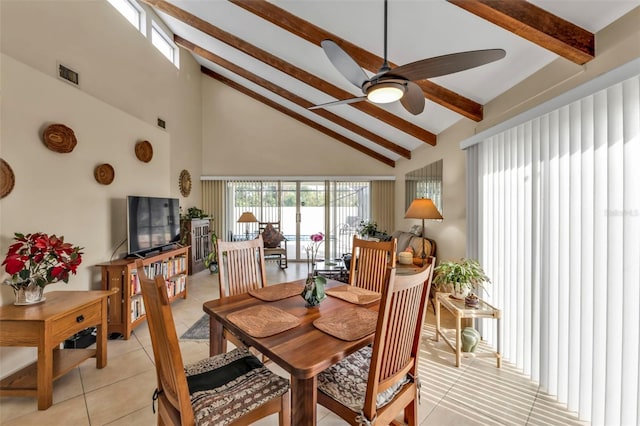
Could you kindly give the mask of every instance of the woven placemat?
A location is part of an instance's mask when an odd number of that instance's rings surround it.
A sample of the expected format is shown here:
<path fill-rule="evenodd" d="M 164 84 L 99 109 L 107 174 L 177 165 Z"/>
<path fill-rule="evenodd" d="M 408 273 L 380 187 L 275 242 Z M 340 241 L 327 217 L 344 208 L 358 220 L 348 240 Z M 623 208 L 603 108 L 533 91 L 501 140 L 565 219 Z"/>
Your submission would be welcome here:
<path fill-rule="evenodd" d="M 339 298 L 351 303 L 361 305 L 371 303 L 380 300 L 381 294 L 373 291 L 350 285 L 343 285 L 341 286 L 325 290 L 326 294 L 334 297 Z"/>
<path fill-rule="evenodd" d="M 249 294 L 261 300 L 270 302 L 279 300 L 298 295 L 300 295 L 304 287 L 303 285 L 290 283 L 284 283 L 251 290 L 250 289 Z"/>
<path fill-rule="evenodd" d="M 300 325 L 300 319 L 278 308 L 266 305 L 254 306 L 228 315 L 227 319 L 253 337 L 260 338 L 266 337 L 277 334 Z"/>
<path fill-rule="evenodd" d="M 339 310 L 323 316 L 313 322 L 314 326 L 324 332 L 332 336 L 342 340 L 349 341 L 357 340 L 375 332 L 377 323 L 378 312 L 359 307 L 351 307 Z"/>

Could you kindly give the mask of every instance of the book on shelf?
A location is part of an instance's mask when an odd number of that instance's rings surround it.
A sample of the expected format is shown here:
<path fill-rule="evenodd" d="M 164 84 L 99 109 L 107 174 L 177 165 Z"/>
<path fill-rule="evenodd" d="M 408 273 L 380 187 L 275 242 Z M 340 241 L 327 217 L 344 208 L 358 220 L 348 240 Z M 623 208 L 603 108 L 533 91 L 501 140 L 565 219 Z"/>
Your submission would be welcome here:
<path fill-rule="evenodd" d="M 140 282 L 137 273 L 137 271 L 133 270 L 130 275 L 130 295 L 132 296 L 138 294 L 140 294 L 141 290 Z"/>
<path fill-rule="evenodd" d="M 143 298 L 141 297 L 136 297 L 131 300 L 131 320 L 132 322 L 144 315 L 146 314 Z"/>

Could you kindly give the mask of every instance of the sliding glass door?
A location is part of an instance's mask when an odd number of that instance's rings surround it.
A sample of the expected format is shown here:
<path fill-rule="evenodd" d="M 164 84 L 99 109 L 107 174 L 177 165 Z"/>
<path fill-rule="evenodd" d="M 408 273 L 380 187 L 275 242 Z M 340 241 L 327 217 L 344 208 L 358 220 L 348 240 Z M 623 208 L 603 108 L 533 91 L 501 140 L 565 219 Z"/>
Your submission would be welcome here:
<path fill-rule="evenodd" d="M 310 243 L 310 236 L 317 233 L 322 232 L 326 238 L 331 238 L 328 234 L 325 218 L 326 218 L 326 197 L 325 182 L 298 182 L 299 194 L 299 201 L 298 219 L 299 223 L 298 244 L 299 250 L 298 255 L 298 259 L 307 260 L 305 249 Z M 328 248 L 325 239 L 325 244 L 320 245 L 318 252 L 317 258 L 321 259 L 324 258 Z"/>
<path fill-rule="evenodd" d="M 252 212 L 259 222 L 280 222 L 281 230 L 287 239 L 287 249 L 290 260 L 306 261 L 305 247 L 309 244 L 311 235 L 320 232 L 325 233 L 325 243 L 319 248 L 318 258 L 335 258 L 351 251 L 352 239 L 360 220 L 370 218 L 370 182 L 308 181 L 227 181 L 227 239 L 244 239 L 248 232 L 249 238 L 256 238 L 258 230 L 257 223 L 237 223 L 238 218 L 246 211 Z"/>

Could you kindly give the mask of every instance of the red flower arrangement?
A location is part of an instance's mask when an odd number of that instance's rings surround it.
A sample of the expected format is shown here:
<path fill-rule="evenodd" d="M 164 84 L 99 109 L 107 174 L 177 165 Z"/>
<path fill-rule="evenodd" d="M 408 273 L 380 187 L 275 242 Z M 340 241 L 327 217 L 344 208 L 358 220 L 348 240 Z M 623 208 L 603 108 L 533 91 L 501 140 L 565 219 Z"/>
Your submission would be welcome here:
<path fill-rule="evenodd" d="M 13 286 L 26 285 L 30 281 L 41 287 L 60 281 L 67 283 L 71 273 L 75 275 L 82 260 L 82 248 L 65 242 L 63 236 L 59 237 L 42 233 L 26 234 L 15 233 L 14 239 L 16 242 L 9 247 L 7 254 L 2 264 L 8 274 L 12 275 Z"/>

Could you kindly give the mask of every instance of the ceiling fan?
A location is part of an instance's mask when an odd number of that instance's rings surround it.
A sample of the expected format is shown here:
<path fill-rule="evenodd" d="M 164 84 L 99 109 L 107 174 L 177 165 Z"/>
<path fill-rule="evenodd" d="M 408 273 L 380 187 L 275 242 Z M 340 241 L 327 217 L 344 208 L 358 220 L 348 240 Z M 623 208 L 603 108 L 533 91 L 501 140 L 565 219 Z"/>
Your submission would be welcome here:
<path fill-rule="evenodd" d="M 387 0 L 384 0 L 384 58 L 382 66 L 374 76 L 370 78 L 351 56 L 347 53 L 333 40 L 325 39 L 320 43 L 326 55 L 336 69 L 349 81 L 362 90 L 364 96 L 330 102 L 308 108 L 317 109 L 337 105 L 353 103 L 365 100 L 377 104 L 389 103 L 399 100 L 407 111 L 414 115 L 422 114 L 425 104 L 425 99 L 421 88 L 414 81 L 437 77 L 465 70 L 486 64 L 503 58 L 507 53 L 502 49 L 492 49 L 461 52 L 420 60 L 391 69 L 387 60 Z"/>

